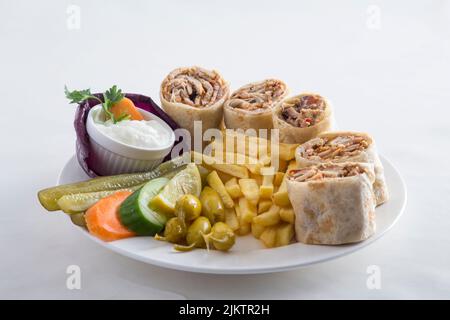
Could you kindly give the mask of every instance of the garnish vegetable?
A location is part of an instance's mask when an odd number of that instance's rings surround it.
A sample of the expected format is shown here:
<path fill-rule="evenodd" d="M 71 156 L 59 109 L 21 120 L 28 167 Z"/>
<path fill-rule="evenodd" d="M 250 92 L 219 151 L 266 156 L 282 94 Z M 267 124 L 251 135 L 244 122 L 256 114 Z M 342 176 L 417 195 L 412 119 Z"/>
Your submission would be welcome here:
<path fill-rule="evenodd" d="M 152 179 L 163 176 L 171 179 L 173 173 L 176 173 L 185 167 L 186 163 L 184 157 L 178 157 L 160 164 L 157 168 L 149 172 L 139 173 L 124 174 L 113 176 L 98 177 L 91 180 L 68 184 L 45 189 L 38 192 L 38 197 L 41 204 L 44 208 L 50 211 L 54 211 L 62 209 L 58 204 L 58 200 L 63 196 L 68 195 L 104 191 L 124 189 L 128 189 L 135 186 L 140 185 Z"/>
<path fill-rule="evenodd" d="M 112 241 L 135 236 L 135 234 L 123 226 L 118 217 L 117 212 L 121 204 L 131 193 L 130 191 L 119 191 L 111 195 L 102 199 L 86 211 L 85 218 L 88 230 L 93 235 L 104 241 Z"/>
<path fill-rule="evenodd" d="M 114 123 L 124 120 L 143 120 L 142 116 L 136 108 L 131 100 L 125 97 L 121 90 L 115 85 L 110 88 L 110 89 L 103 93 L 103 100 L 92 94 L 89 89 L 69 91 L 66 85 L 65 88 L 65 95 L 70 101 L 70 103 L 80 103 L 90 99 L 98 100 L 101 104 L 104 112 L 107 119 L 110 119 Z"/>
<path fill-rule="evenodd" d="M 166 178 L 162 177 L 151 180 L 141 188 L 136 191 L 132 194 L 122 203 L 118 212 L 119 219 L 124 226 L 138 235 L 154 235 L 163 229 L 167 219 L 165 215 L 159 213 L 148 205 L 151 199 L 158 194 L 158 193 L 170 180 Z"/>

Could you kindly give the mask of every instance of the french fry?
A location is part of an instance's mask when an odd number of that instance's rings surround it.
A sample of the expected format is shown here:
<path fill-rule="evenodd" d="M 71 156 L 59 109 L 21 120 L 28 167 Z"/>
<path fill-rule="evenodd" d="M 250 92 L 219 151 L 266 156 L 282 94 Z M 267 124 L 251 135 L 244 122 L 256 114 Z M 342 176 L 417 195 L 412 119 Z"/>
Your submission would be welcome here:
<path fill-rule="evenodd" d="M 265 164 L 256 158 L 250 157 L 244 154 L 235 153 L 229 152 L 225 152 L 221 153 L 214 150 L 214 158 L 218 161 L 222 161 L 223 163 L 230 164 L 238 165 L 246 167 L 251 173 L 259 174 L 260 170 Z"/>
<path fill-rule="evenodd" d="M 273 204 L 271 200 L 264 199 L 264 200 L 259 201 L 258 206 L 258 214 L 268 211 L 272 205 Z"/>
<path fill-rule="evenodd" d="M 259 187 L 260 186 L 262 185 L 263 178 L 260 174 L 256 174 L 250 173 L 249 176 L 249 178 L 255 180 Z"/>
<path fill-rule="evenodd" d="M 249 234 L 251 231 L 251 224 L 249 223 L 240 223 L 239 229 L 235 232 L 239 235 L 242 236 Z"/>
<path fill-rule="evenodd" d="M 289 244 L 294 235 L 294 228 L 293 224 L 287 223 L 283 223 L 276 227 L 276 233 L 275 246 L 285 246 Z"/>
<path fill-rule="evenodd" d="M 221 150 L 223 152 L 231 152 L 242 154 L 246 156 L 257 158 L 267 166 L 270 160 L 272 151 L 271 148 L 271 141 L 260 137 L 251 136 L 229 130 L 224 130 L 222 137 L 222 141 L 214 141 L 214 147 Z M 284 172 L 286 167 L 282 164 L 295 158 L 295 151 L 299 144 L 290 144 L 280 143 L 276 145 L 278 150 L 273 152 L 278 153 L 278 157 L 280 162 L 280 171 Z"/>
<path fill-rule="evenodd" d="M 229 143 L 229 138 L 230 140 L 231 136 L 235 137 L 233 138 L 235 143 L 236 152 L 239 153 L 249 156 L 258 158 L 258 145 L 257 143 L 258 141 L 251 137 L 247 135 L 242 134 L 235 131 L 229 132 L 231 131 L 227 131 L 226 134 L 227 143 Z"/>
<path fill-rule="evenodd" d="M 234 177 L 233 177 L 224 184 L 227 191 L 231 198 L 236 199 L 242 197 L 243 195 L 241 191 L 240 187 L 236 178 Z"/>
<path fill-rule="evenodd" d="M 239 229 L 239 222 L 236 213 L 235 208 L 225 208 L 225 223 L 234 231 L 235 231 Z"/>
<path fill-rule="evenodd" d="M 273 168 L 265 168 L 263 169 L 268 169 L 261 172 L 264 173 L 263 178 L 262 184 L 260 187 L 260 198 L 269 199 L 271 199 L 274 189 L 273 181 L 274 177 L 273 170 L 269 170 Z"/>
<path fill-rule="evenodd" d="M 258 140 L 252 139 L 248 136 L 243 134 L 237 133 L 231 130 L 225 130 L 223 133 L 223 139 L 217 143 L 217 148 L 221 148 L 225 151 L 237 153 L 256 158 L 258 158 Z M 233 148 L 230 150 L 231 146 Z"/>
<path fill-rule="evenodd" d="M 296 160 L 291 160 L 288 164 L 288 166 L 286 172 L 290 172 L 289 171 L 297 168 L 297 165 Z"/>
<path fill-rule="evenodd" d="M 273 201 L 276 205 L 284 207 L 291 206 L 290 201 L 288 195 L 286 181 L 286 173 L 281 184 L 276 192 L 273 196 Z M 289 162 L 287 170 L 288 173 L 288 171 L 297 167 L 295 160 L 293 160 Z"/>
<path fill-rule="evenodd" d="M 239 204 L 239 200 L 235 201 L 234 204 L 235 206 L 234 207 L 238 221 L 240 221 L 241 212 L 240 209 Z"/>
<path fill-rule="evenodd" d="M 275 204 L 282 207 L 286 207 L 291 205 L 288 195 L 286 181 L 286 179 L 284 179 L 282 183 L 278 189 L 276 193 L 274 193 L 273 198 L 273 200 L 274 204 Z"/>
<path fill-rule="evenodd" d="M 192 161 L 197 164 L 200 164 L 209 170 L 211 168 L 222 172 L 227 174 L 233 176 L 240 178 L 249 178 L 248 170 L 246 167 L 233 164 L 218 163 L 216 158 L 193 151 L 191 153 L 192 157 Z"/>
<path fill-rule="evenodd" d="M 253 218 L 257 216 L 257 211 L 256 206 L 249 202 L 247 198 L 243 197 L 242 196 L 239 200 L 240 219 L 240 223 L 251 223 L 253 219 Z"/>
<path fill-rule="evenodd" d="M 295 158 L 295 151 L 298 146 L 298 144 L 290 144 L 280 143 L 279 146 L 279 156 L 281 160 L 289 161 Z"/>
<path fill-rule="evenodd" d="M 265 228 L 263 232 L 261 234 L 259 239 L 260 239 L 265 246 L 265 247 L 270 248 L 271 248 L 275 247 L 276 243 L 276 234 L 277 232 L 276 227 L 267 227 L 269 228 Z"/>
<path fill-rule="evenodd" d="M 284 178 L 285 174 L 284 172 L 276 172 L 273 180 L 273 185 L 277 187 L 279 187 L 281 184 Z"/>
<path fill-rule="evenodd" d="M 262 156 L 270 154 L 271 150 L 271 141 L 266 139 L 252 136 L 250 136 L 239 133 L 226 130 L 223 136 L 223 139 L 231 139 L 234 143 L 237 141 L 245 142 L 245 150 L 241 150 L 241 152 L 244 151 L 246 155 L 250 155 L 248 150 L 258 150 L 258 155 L 261 159 Z M 295 151 L 299 144 L 291 144 L 279 143 L 278 148 L 279 158 L 282 160 L 288 161 L 295 158 Z"/>
<path fill-rule="evenodd" d="M 279 216 L 280 207 L 276 206 L 277 205 L 272 205 L 270 209 L 264 213 L 260 214 L 253 218 L 253 222 L 255 223 L 266 227 L 276 225 L 280 220 L 280 214 Z"/>
<path fill-rule="evenodd" d="M 217 163 L 211 166 L 213 167 L 213 168 L 221 172 L 230 176 L 232 176 L 240 178 L 245 178 L 249 177 L 248 169 L 246 167 L 235 164 Z"/>
<path fill-rule="evenodd" d="M 251 231 L 253 235 L 255 238 L 259 239 L 265 228 L 265 227 L 260 225 L 253 222 L 251 224 Z"/>
<path fill-rule="evenodd" d="M 260 164 L 244 164 L 245 167 L 249 170 L 251 174 L 259 174 L 262 167 L 262 165 Z"/>
<path fill-rule="evenodd" d="M 282 220 L 289 223 L 294 224 L 295 220 L 295 214 L 292 207 L 282 207 L 284 208 L 280 208 L 280 212 L 279 212 L 281 220 Z"/>
<path fill-rule="evenodd" d="M 238 200 L 235 204 L 235 208 L 236 214 L 239 224 L 239 229 L 238 229 L 235 231 L 237 235 L 243 236 L 249 234 L 251 231 L 251 224 L 243 221 L 241 219 L 242 216 L 239 204 L 239 202 Z"/>
<path fill-rule="evenodd" d="M 211 188 L 213 188 L 218 193 L 222 200 L 226 208 L 233 208 L 234 206 L 234 202 L 233 200 L 228 193 L 222 181 L 218 175 L 216 171 L 212 171 L 207 177 L 206 179 Z"/>
<path fill-rule="evenodd" d="M 273 203 L 279 206 L 287 206 L 291 205 L 288 195 L 287 190 L 282 190 L 283 191 L 278 190 L 273 196 Z M 281 189 L 281 187 L 279 188 Z"/>
<path fill-rule="evenodd" d="M 237 177 L 228 174 L 221 171 L 217 171 L 218 176 L 219 176 L 223 183 L 225 183 L 231 179 Z"/>
<path fill-rule="evenodd" d="M 229 146 L 234 144 L 235 152 L 246 155 L 251 157 L 262 158 L 267 155 L 270 155 L 270 141 L 266 139 L 260 138 L 253 136 L 246 135 L 241 133 L 226 130 L 223 136 L 224 144 L 228 144 Z"/>
<path fill-rule="evenodd" d="M 274 191 L 274 186 L 272 185 L 263 185 L 261 186 L 260 187 L 260 198 L 269 199 L 271 199 L 272 196 Z"/>
<path fill-rule="evenodd" d="M 259 194 L 259 187 L 255 179 L 240 179 L 239 181 L 239 185 L 242 192 L 244 196 L 252 205 L 256 206 L 259 200 L 260 195 Z"/>
<path fill-rule="evenodd" d="M 261 169 L 264 165 L 264 162 L 261 161 L 256 158 L 251 157 L 244 155 L 236 153 L 237 160 L 236 164 L 240 164 L 245 166 L 251 173 L 255 174 L 259 174 Z"/>
<path fill-rule="evenodd" d="M 279 166 L 278 171 L 281 172 L 286 172 L 287 167 L 288 165 L 288 161 L 284 160 L 280 160 L 279 162 Z"/>

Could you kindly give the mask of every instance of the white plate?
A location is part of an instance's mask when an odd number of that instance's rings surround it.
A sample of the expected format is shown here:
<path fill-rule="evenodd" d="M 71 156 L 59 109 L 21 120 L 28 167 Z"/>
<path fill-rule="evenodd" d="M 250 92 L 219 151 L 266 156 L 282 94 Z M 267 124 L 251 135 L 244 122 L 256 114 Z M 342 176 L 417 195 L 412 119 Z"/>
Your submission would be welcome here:
<path fill-rule="evenodd" d="M 381 159 L 384 166 L 386 179 L 390 194 L 390 200 L 376 209 L 376 216 L 377 230 L 374 236 L 365 241 L 356 244 L 336 246 L 328 246 L 308 245 L 297 243 L 284 247 L 269 249 L 263 248 L 259 241 L 250 236 L 239 237 L 235 246 L 227 253 L 216 251 L 196 250 L 181 253 L 173 251 L 171 244 L 155 240 L 150 237 L 138 237 L 125 239 L 107 243 L 92 236 L 83 228 L 77 228 L 86 236 L 108 249 L 123 255 L 143 262 L 162 267 L 193 272 L 220 274 L 251 274 L 283 271 L 331 260 L 351 253 L 361 249 L 383 236 L 398 220 L 404 210 L 406 202 L 406 187 L 399 173 L 383 156 Z M 57 184 L 64 184 L 84 180 L 88 178 L 77 163 L 76 158 L 72 156 L 61 172 Z"/>

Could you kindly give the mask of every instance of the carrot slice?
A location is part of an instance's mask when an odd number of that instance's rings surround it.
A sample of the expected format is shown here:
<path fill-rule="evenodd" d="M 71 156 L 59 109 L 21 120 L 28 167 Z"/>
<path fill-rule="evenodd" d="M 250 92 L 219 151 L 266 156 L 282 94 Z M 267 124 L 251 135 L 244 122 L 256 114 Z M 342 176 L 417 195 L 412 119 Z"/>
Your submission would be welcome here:
<path fill-rule="evenodd" d="M 114 114 L 115 118 L 118 118 L 126 114 L 130 116 L 130 120 L 144 120 L 143 116 L 141 114 L 135 106 L 133 102 L 128 98 L 124 97 L 119 101 L 112 105 L 112 106 L 110 111 Z"/>
<path fill-rule="evenodd" d="M 135 236 L 135 234 L 124 227 L 121 223 L 118 217 L 118 211 L 121 204 L 132 192 L 128 191 L 119 191 L 111 195 L 100 200 L 86 211 L 85 218 L 88 230 L 93 235 L 104 241 L 112 241 Z"/>

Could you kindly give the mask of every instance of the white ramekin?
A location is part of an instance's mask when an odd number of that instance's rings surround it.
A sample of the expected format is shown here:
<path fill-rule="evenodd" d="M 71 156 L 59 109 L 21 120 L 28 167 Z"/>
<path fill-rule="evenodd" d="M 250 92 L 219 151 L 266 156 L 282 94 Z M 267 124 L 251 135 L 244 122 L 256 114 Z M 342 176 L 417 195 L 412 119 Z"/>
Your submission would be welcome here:
<path fill-rule="evenodd" d="M 97 128 L 94 120 L 94 116 L 103 106 L 97 105 L 90 110 L 87 119 L 86 128 L 91 141 L 90 160 L 91 167 L 98 175 L 112 175 L 124 173 L 141 172 L 148 171 L 159 165 L 170 151 L 175 141 L 175 135 L 172 129 L 161 119 L 152 113 L 139 109 L 145 120 L 156 120 L 165 128 L 171 132 L 170 143 L 163 147 L 159 148 L 146 148 L 134 147 L 115 140 L 106 135 Z"/>

